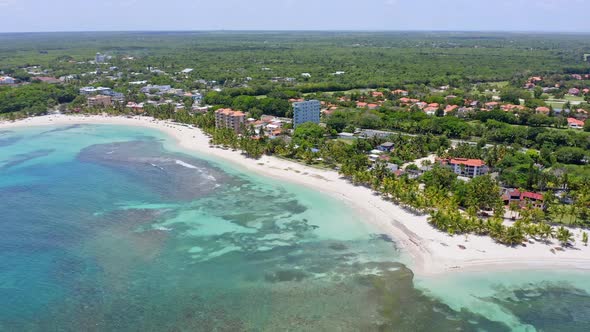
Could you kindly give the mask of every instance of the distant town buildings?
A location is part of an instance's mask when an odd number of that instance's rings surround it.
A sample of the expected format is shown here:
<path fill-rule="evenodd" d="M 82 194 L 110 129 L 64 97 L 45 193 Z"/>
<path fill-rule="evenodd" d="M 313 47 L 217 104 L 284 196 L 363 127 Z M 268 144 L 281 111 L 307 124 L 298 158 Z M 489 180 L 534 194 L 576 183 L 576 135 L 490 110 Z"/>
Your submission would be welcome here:
<path fill-rule="evenodd" d="M 485 162 L 479 159 L 452 158 L 447 159 L 440 159 L 439 162 L 443 165 L 450 167 L 456 175 L 463 176 L 472 178 L 474 177 L 483 175 L 488 173 L 489 169 L 486 165 Z"/>
<path fill-rule="evenodd" d="M 148 85 L 146 86 L 141 88 L 141 92 L 146 94 L 151 93 L 161 94 L 168 93 L 173 88 L 169 85 Z"/>
<path fill-rule="evenodd" d="M 87 99 L 87 103 L 88 107 L 107 107 L 112 105 L 112 100 L 110 96 L 101 95 L 97 95 L 97 96 L 90 97 Z"/>
<path fill-rule="evenodd" d="M 293 103 L 294 115 L 294 119 L 293 123 L 295 128 L 299 125 L 307 122 L 311 122 L 319 124 L 320 120 L 321 105 L 320 101 L 316 100 L 308 100 L 310 101 L 295 102 Z"/>
<path fill-rule="evenodd" d="M 95 60 L 96 63 L 102 63 L 106 62 L 109 58 L 107 55 L 99 53 L 96 53 Z"/>
<path fill-rule="evenodd" d="M 231 109 L 218 109 L 215 113 L 215 124 L 217 129 L 224 128 L 233 129 L 237 134 L 242 130 L 245 124 L 245 114 L 239 111 L 235 111 Z"/>

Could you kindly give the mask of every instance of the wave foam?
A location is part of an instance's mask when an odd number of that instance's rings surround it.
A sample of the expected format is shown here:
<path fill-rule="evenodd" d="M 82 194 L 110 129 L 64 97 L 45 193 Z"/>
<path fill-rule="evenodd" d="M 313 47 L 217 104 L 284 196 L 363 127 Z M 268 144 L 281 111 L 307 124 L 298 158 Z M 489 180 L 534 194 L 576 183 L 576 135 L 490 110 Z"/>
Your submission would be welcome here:
<path fill-rule="evenodd" d="M 175 162 L 176 164 L 187 168 L 193 169 L 197 169 L 199 168 L 191 164 L 185 162 L 181 160 L 175 160 Z"/>

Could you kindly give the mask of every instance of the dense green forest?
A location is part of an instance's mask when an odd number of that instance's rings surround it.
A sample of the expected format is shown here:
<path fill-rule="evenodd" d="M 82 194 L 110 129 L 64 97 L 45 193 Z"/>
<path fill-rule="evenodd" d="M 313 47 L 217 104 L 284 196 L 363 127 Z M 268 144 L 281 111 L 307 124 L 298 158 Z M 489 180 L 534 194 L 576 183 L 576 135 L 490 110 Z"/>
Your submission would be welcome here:
<path fill-rule="evenodd" d="M 298 88 L 304 91 L 330 90 L 414 84 L 438 85 L 449 84 L 456 86 L 464 82 L 497 81 L 509 80 L 534 73 L 541 74 L 588 68 L 583 62 L 583 53 L 590 53 L 590 40 L 585 35 L 555 35 L 504 33 L 429 33 L 407 32 L 260 32 L 256 33 L 220 32 L 126 32 L 122 33 L 72 33 L 0 34 L 0 70 L 10 71 L 25 65 L 38 65 L 51 68 L 57 76 L 74 73 L 81 68 L 75 62 L 92 59 L 96 52 L 137 57 L 140 61 L 135 62 L 128 68 L 138 71 L 147 66 L 154 66 L 166 71 L 179 71 L 187 67 L 195 68 L 190 77 L 230 84 L 250 76 L 253 80 L 251 85 L 260 87 L 267 86 L 271 77 L 296 77 Z M 309 73 L 312 77 L 302 78 L 301 73 Z M 338 70 L 346 73 L 341 75 L 332 75 Z"/>

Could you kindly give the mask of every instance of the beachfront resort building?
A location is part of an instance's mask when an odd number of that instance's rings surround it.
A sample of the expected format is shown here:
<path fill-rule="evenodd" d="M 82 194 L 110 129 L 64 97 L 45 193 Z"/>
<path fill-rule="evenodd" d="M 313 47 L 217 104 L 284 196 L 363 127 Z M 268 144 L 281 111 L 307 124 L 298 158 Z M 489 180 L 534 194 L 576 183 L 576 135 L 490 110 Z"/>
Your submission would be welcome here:
<path fill-rule="evenodd" d="M 233 110 L 228 108 L 229 109 L 219 109 L 215 111 L 215 122 L 216 128 L 228 128 L 234 130 L 237 134 L 244 128 L 245 124 L 245 114 L 242 112 Z"/>
<path fill-rule="evenodd" d="M 479 159 L 453 158 L 448 159 L 440 159 L 439 162 L 443 165 L 450 167 L 457 175 L 471 178 L 489 173 L 489 169 L 486 165 L 485 162 Z"/>
<path fill-rule="evenodd" d="M 320 121 L 321 105 L 320 101 L 316 100 L 311 100 L 307 101 L 293 102 L 294 118 L 293 123 L 295 128 L 299 125 L 308 122 L 312 122 L 318 124 Z"/>
<path fill-rule="evenodd" d="M 110 96 L 100 95 L 95 95 L 97 96 L 89 97 L 87 100 L 88 107 L 107 107 L 112 105 L 112 100 Z"/>

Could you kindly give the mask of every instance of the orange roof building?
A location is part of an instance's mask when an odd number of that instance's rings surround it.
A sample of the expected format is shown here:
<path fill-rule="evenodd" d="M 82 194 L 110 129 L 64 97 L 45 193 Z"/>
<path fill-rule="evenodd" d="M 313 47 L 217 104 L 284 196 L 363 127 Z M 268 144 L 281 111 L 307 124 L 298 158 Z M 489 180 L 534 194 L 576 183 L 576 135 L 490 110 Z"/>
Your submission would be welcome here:
<path fill-rule="evenodd" d="M 231 129 L 238 133 L 242 130 L 245 124 L 245 113 L 227 108 L 228 109 L 218 109 L 215 113 L 215 120 L 216 128 L 226 128 Z"/>

